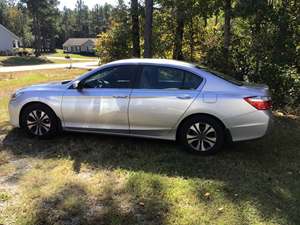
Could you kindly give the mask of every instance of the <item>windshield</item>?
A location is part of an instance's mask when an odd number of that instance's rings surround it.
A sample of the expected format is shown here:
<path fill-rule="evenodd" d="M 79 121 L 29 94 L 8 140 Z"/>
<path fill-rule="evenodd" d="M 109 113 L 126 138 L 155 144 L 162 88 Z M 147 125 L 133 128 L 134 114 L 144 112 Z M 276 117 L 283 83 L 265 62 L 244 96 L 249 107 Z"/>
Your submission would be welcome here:
<path fill-rule="evenodd" d="M 231 76 L 225 74 L 208 68 L 203 66 L 196 65 L 196 68 L 203 70 L 204 70 L 204 71 L 216 76 L 233 84 L 240 86 L 244 85 L 243 84 L 242 82 L 237 80 Z"/>

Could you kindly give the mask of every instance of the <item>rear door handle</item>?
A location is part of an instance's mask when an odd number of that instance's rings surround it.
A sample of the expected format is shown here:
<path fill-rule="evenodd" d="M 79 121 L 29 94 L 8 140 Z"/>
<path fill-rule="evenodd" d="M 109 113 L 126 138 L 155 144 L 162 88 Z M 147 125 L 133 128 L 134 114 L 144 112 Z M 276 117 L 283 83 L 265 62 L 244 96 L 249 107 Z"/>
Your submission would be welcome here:
<path fill-rule="evenodd" d="M 179 99 L 183 99 L 183 100 L 187 99 L 191 99 L 193 97 L 189 95 L 180 95 L 176 97 Z"/>
<path fill-rule="evenodd" d="M 128 98 L 128 96 L 126 95 L 114 95 L 113 98 Z"/>

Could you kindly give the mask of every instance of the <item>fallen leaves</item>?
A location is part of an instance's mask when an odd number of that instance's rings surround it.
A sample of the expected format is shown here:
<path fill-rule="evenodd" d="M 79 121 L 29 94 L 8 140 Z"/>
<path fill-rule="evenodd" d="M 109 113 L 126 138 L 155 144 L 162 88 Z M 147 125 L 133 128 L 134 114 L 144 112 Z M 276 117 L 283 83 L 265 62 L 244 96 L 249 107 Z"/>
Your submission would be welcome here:
<path fill-rule="evenodd" d="M 144 202 L 139 202 L 138 204 L 143 207 L 144 207 L 145 203 L 144 205 Z"/>
<path fill-rule="evenodd" d="M 224 211 L 224 207 L 219 207 L 218 210 L 218 212 L 223 212 Z"/>
<path fill-rule="evenodd" d="M 210 196 L 210 194 L 211 193 L 207 192 L 203 195 L 207 198 L 211 197 Z"/>

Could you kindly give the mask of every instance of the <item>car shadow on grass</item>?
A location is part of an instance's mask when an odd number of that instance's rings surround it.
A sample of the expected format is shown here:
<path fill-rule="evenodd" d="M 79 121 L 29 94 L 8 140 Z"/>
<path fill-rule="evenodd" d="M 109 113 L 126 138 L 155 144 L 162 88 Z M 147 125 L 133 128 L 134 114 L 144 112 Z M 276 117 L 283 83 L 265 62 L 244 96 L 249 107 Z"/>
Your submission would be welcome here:
<path fill-rule="evenodd" d="M 138 224 L 136 216 L 140 211 L 134 207 L 127 207 L 126 209 L 120 207 L 121 203 L 115 197 L 112 191 L 105 192 L 100 198 L 91 200 L 89 195 L 86 191 L 86 188 L 76 183 L 70 183 L 49 197 L 41 198 L 35 207 L 35 213 L 36 215 L 33 220 L 29 220 L 29 224 L 36 224 L 47 225 L 58 224 L 63 225 L 67 224 L 78 225 L 82 224 L 89 225 L 125 224 Z M 106 187 L 102 187 L 108 190 L 114 190 L 113 186 L 109 185 Z"/>
<path fill-rule="evenodd" d="M 67 158 L 73 160 L 73 169 L 76 173 L 80 173 L 82 164 L 84 163 L 95 169 L 122 169 L 133 172 L 141 172 L 170 177 L 176 177 L 195 181 L 194 185 L 201 181 L 217 181 L 223 184 L 218 189 L 225 197 L 238 206 L 244 206 L 248 201 L 254 204 L 262 218 L 271 219 L 276 218 L 283 223 L 300 224 L 300 188 L 300 169 L 299 165 L 300 159 L 300 128 L 299 121 L 286 118 L 277 118 L 272 134 L 265 138 L 257 141 L 239 143 L 229 146 L 217 155 L 206 157 L 201 157 L 184 152 L 175 142 L 90 134 L 66 133 L 52 140 L 45 140 L 29 139 L 20 129 L 13 129 L 6 136 L 3 141 L 4 148 L 19 157 L 28 156 L 43 159 Z M 117 218 L 121 220 L 120 224 L 127 224 L 122 222 L 124 218 L 130 222 L 137 212 L 133 211 L 123 217 L 118 214 L 118 210 L 112 205 L 108 213 L 117 212 Z M 153 196 L 147 199 L 151 199 L 152 209 L 168 210 L 167 204 L 162 206 L 160 201 Z M 199 190 L 198 199 L 202 202 L 204 189 L 196 186 L 194 190 Z M 160 185 L 154 185 L 153 190 L 159 189 Z M 157 224 L 163 224 L 163 219 L 161 218 Z M 152 213 L 159 215 L 159 210 Z M 246 224 L 251 224 L 251 221 L 245 221 Z M 68 216 L 72 216 L 71 212 Z"/>

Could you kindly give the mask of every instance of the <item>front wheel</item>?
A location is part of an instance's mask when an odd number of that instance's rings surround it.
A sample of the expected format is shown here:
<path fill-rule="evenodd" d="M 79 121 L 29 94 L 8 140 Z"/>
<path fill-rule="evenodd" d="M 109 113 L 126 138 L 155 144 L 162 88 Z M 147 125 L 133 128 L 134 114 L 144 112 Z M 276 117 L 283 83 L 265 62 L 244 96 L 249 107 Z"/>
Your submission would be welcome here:
<path fill-rule="evenodd" d="M 197 116 L 199 117 L 194 117 L 184 122 L 179 131 L 179 141 L 183 144 L 185 148 L 191 152 L 196 153 L 202 155 L 208 155 L 213 154 L 220 150 L 223 145 L 225 133 L 223 128 L 220 122 L 210 117 L 204 116 Z"/>
<path fill-rule="evenodd" d="M 27 106 L 23 111 L 22 109 L 21 122 L 21 127 L 25 130 L 28 135 L 32 137 L 47 138 L 54 136 L 57 133 L 59 125 L 58 120 L 54 112 L 48 107 L 44 105 L 40 104 L 34 104 Z"/>

